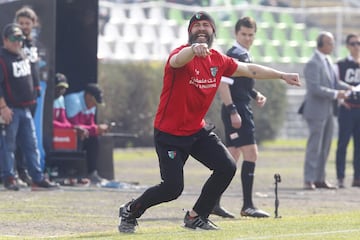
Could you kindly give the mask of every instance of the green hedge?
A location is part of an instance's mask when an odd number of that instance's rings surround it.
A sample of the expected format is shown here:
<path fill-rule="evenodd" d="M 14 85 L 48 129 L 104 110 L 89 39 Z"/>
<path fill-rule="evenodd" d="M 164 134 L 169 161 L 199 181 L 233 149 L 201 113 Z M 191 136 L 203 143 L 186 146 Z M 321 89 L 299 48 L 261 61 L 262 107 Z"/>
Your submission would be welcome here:
<path fill-rule="evenodd" d="M 104 97 L 106 104 L 104 107 L 100 107 L 98 113 L 98 121 L 109 123 L 114 122 L 112 132 L 137 133 L 139 138 L 133 139 L 115 139 L 115 147 L 124 147 L 129 146 L 140 147 L 153 146 L 153 119 L 156 112 L 160 94 L 162 88 L 163 62 L 130 62 L 126 63 L 112 62 L 99 62 L 99 82 L 104 90 Z M 256 88 L 262 92 L 268 98 L 267 103 L 264 108 L 253 107 L 255 119 L 257 140 L 260 142 L 266 140 L 273 139 L 278 131 L 283 122 L 286 103 L 286 86 L 279 81 L 272 80 L 268 81 L 257 81 Z M 215 124 L 217 134 L 223 138 L 223 126 L 220 114 L 221 101 L 217 95 L 205 119 Z"/>

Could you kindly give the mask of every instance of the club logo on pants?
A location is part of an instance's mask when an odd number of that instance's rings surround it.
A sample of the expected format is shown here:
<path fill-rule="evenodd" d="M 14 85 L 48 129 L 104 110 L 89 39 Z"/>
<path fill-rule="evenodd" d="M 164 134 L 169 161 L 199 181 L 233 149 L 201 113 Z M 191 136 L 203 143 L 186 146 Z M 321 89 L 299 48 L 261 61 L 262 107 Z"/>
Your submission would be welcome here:
<path fill-rule="evenodd" d="M 176 151 L 169 150 L 168 153 L 169 158 L 174 159 L 176 156 Z"/>

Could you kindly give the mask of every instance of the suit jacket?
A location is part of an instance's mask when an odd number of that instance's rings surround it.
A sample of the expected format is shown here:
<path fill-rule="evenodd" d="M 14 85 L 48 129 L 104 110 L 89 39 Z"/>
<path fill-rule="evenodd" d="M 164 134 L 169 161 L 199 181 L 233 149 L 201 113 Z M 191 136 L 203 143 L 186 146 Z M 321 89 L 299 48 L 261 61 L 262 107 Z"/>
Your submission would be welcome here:
<path fill-rule="evenodd" d="M 341 81 L 336 80 L 334 87 L 330 77 L 328 73 L 327 68 L 324 64 L 319 54 L 315 52 L 311 59 L 307 62 L 304 68 L 304 75 L 306 82 L 306 89 L 307 89 L 304 101 L 302 112 L 303 116 L 308 119 L 325 119 L 330 115 L 334 115 L 334 105 L 336 90 L 345 90 L 349 88 L 349 85 Z"/>

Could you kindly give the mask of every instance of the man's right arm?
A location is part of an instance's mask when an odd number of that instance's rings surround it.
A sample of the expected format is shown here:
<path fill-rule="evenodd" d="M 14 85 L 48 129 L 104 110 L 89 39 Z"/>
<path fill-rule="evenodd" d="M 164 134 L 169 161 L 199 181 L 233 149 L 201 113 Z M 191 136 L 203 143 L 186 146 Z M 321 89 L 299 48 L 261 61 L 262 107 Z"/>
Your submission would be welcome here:
<path fill-rule="evenodd" d="M 189 62 L 196 56 L 201 57 L 205 57 L 211 54 L 207 44 L 205 43 L 196 43 L 186 47 L 185 47 L 171 57 L 169 62 L 172 68 L 179 68 L 184 66 Z"/>

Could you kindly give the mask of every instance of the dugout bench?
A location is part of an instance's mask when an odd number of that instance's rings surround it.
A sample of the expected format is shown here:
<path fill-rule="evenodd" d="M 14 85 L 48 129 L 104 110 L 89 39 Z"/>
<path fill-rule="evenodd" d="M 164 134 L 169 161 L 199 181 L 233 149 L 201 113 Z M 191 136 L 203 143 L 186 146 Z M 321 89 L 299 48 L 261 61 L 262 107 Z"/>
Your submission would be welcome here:
<path fill-rule="evenodd" d="M 53 133 L 53 149 L 46 154 L 46 168 L 49 175 L 50 179 L 63 178 L 70 178 L 87 177 L 87 170 L 86 151 L 81 151 L 81 141 L 78 140 L 76 130 L 72 129 L 54 129 Z M 114 138 L 131 138 L 138 137 L 134 134 L 120 133 L 106 133 L 99 137 L 99 155 L 97 161 L 97 167 L 99 175 L 109 180 L 114 180 L 114 167 L 113 160 Z"/>

